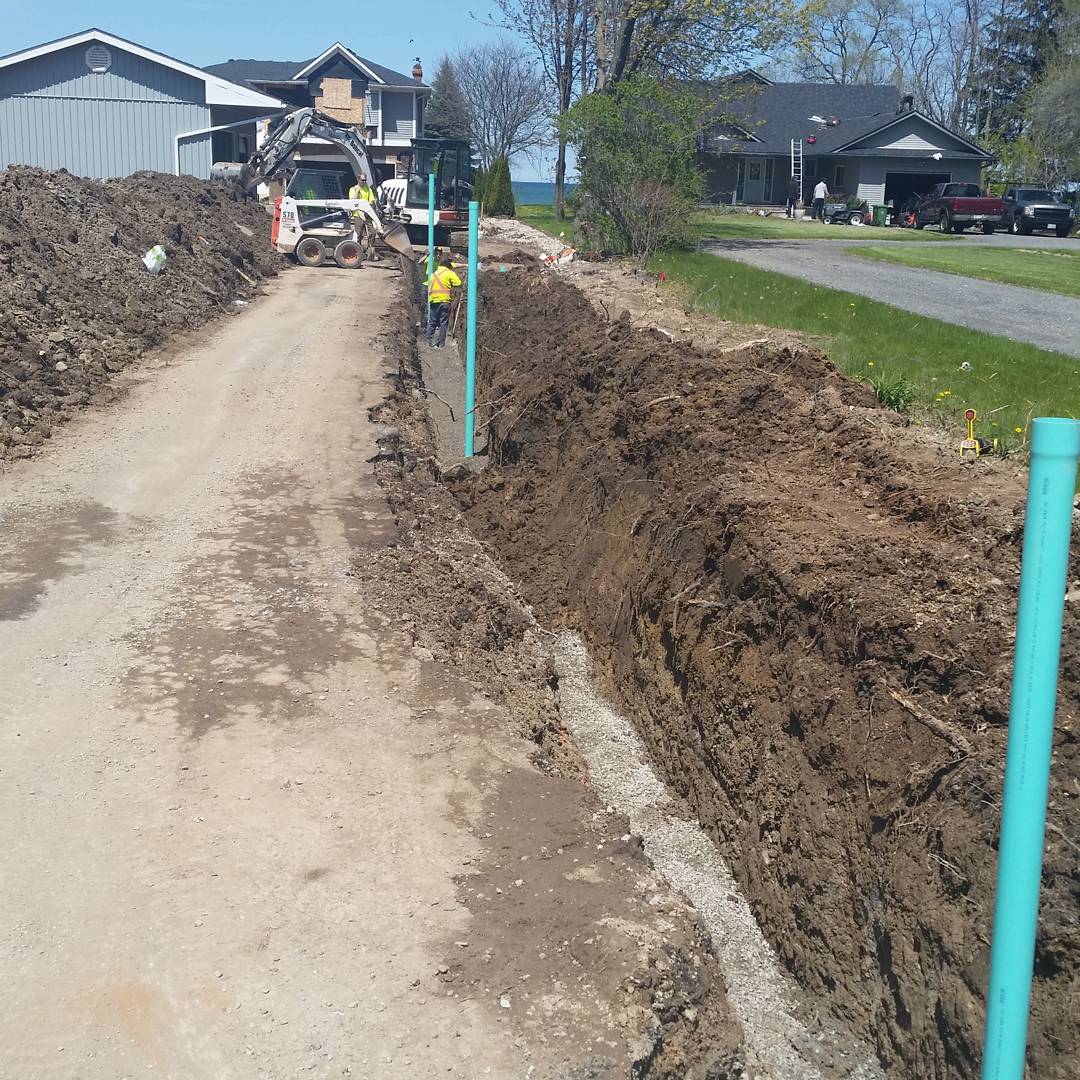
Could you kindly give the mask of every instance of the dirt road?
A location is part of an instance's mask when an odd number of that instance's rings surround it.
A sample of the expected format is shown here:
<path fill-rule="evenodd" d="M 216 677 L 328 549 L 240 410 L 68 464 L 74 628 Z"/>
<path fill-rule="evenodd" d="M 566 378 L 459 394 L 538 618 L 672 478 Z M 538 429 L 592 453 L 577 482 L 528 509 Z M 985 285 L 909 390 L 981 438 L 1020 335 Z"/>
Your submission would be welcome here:
<path fill-rule="evenodd" d="M 142 371 L 120 406 L 75 420 L 37 459 L 17 463 L 0 478 L 0 954 L 6 985 L 0 1019 L 0 1077 L 518 1076 L 625 1076 L 635 1052 L 628 1033 L 651 1015 L 613 989 L 683 917 L 644 863 L 614 854 L 582 788 L 529 767 L 524 744 L 503 731 L 498 708 L 454 671 L 411 647 L 387 613 L 372 609 L 351 570 L 355 559 L 392 541 L 395 527 L 367 463 L 379 433 L 366 411 L 386 394 L 391 365 L 376 337 L 393 297 L 394 272 L 288 272 L 246 311 Z M 582 966 L 563 947 L 579 939 L 604 952 L 604 964 Z"/>

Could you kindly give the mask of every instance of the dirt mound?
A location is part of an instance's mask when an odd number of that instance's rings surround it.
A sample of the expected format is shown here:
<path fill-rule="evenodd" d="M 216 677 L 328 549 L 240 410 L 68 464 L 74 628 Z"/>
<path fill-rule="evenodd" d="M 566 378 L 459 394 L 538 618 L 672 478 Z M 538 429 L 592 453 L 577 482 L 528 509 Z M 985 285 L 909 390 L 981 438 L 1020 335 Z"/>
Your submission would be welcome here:
<path fill-rule="evenodd" d="M 69 411 L 86 404 L 105 383 L 146 349 L 160 344 L 176 331 L 198 327 L 253 291 L 261 279 L 276 272 L 282 261 L 268 246 L 269 223 L 265 211 L 224 185 L 154 173 L 141 173 L 121 180 L 91 181 L 60 172 L 13 166 L 0 175 L 0 304 L 5 316 L 0 323 L 0 456 L 27 456 Z M 157 243 L 164 247 L 168 260 L 158 276 L 148 272 L 141 257 Z"/>
<path fill-rule="evenodd" d="M 478 396 L 494 465 L 456 488 L 476 535 L 493 543 L 530 601 L 550 619 L 578 627 L 592 642 L 612 695 L 635 718 L 657 763 L 720 846 L 780 957 L 815 1002 L 868 1038 L 892 1076 L 975 1078 L 979 1070 L 1022 517 L 1022 488 L 1007 462 L 963 466 L 878 405 L 869 388 L 844 378 L 819 354 L 762 348 L 706 354 L 620 321 L 608 326 L 576 290 L 549 275 L 518 272 L 483 277 Z M 1077 848 L 1080 807 L 1080 757 L 1075 728 L 1080 656 L 1075 605 L 1068 606 L 1029 1058 L 1034 1076 L 1065 1080 L 1080 1050 L 1076 1028 L 1060 1021 L 1080 1009 Z"/>

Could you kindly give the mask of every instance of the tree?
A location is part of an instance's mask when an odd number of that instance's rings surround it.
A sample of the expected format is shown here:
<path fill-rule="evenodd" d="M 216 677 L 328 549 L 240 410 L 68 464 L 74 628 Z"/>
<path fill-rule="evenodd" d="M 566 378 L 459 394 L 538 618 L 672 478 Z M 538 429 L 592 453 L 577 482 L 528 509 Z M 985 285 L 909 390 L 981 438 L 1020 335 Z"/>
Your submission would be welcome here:
<path fill-rule="evenodd" d="M 427 137 L 470 141 L 472 134 L 472 119 L 469 106 L 462 92 L 453 63 L 448 56 L 442 56 L 432 86 L 432 90 L 425 117 L 424 130 Z"/>
<path fill-rule="evenodd" d="M 1027 113 L 1030 125 L 1028 135 L 1035 157 L 1041 162 L 1041 174 L 1034 177 L 1047 185 L 1080 180 L 1080 0 L 1073 0 L 1062 14 L 1057 51 L 1047 65 L 1042 77 L 1027 97 Z"/>
<path fill-rule="evenodd" d="M 482 211 L 485 200 L 485 191 L 487 180 L 487 173 L 482 165 L 476 167 L 474 172 L 473 191 L 473 200 L 477 201 L 480 205 Z"/>
<path fill-rule="evenodd" d="M 711 79 L 726 69 L 751 62 L 754 58 L 794 39 L 817 8 L 817 3 L 801 4 L 796 0 L 594 0 L 595 8 L 597 89 L 604 90 L 619 81 L 637 74 L 694 81 Z"/>
<path fill-rule="evenodd" d="M 503 155 L 494 161 L 485 179 L 484 193 L 485 201 L 485 213 L 490 216 L 501 217 L 514 217 L 516 212 L 515 202 L 512 189 L 508 158 Z"/>
<path fill-rule="evenodd" d="M 521 35 L 539 60 L 545 81 L 556 111 L 557 153 L 555 171 L 555 208 L 558 219 L 565 214 L 566 140 L 559 122 L 569 110 L 579 86 L 582 96 L 589 91 L 593 73 L 593 46 L 590 10 L 595 0 L 496 0 L 500 14 L 499 24 L 508 30 Z"/>
<path fill-rule="evenodd" d="M 583 205 L 578 224 L 588 244 L 616 253 L 632 255 L 644 265 L 655 250 L 684 238 L 704 184 L 695 163 L 695 152 L 700 136 L 711 121 L 712 105 L 684 89 L 667 89 L 657 80 L 639 75 L 620 80 L 605 93 L 594 93 L 578 101 L 563 120 L 564 134 L 578 157 L 578 190 Z"/>
<path fill-rule="evenodd" d="M 815 18 L 808 35 L 797 43 L 794 67 L 799 76 L 807 81 L 836 83 L 841 85 L 883 83 L 894 79 L 896 71 L 894 44 L 897 36 L 907 32 L 908 13 L 899 0 L 830 0 Z"/>
<path fill-rule="evenodd" d="M 999 0 L 998 8 L 987 25 L 986 40 L 970 73 L 970 82 L 968 127 L 978 136 L 998 135 L 1011 140 L 1021 136 L 1025 128 L 1023 96 L 1037 81 L 1053 55 L 1056 42 L 1056 23 L 1061 11 L 1060 0 Z"/>
<path fill-rule="evenodd" d="M 521 50 L 508 40 L 504 39 L 464 49 L 454 57 L 454 66 L 470 111 L 473 146 L 485 167 L 490 167 L 496 159 L 536 148 L 548 141 L 550 133 L 550 111 L 544 80 Z"/>

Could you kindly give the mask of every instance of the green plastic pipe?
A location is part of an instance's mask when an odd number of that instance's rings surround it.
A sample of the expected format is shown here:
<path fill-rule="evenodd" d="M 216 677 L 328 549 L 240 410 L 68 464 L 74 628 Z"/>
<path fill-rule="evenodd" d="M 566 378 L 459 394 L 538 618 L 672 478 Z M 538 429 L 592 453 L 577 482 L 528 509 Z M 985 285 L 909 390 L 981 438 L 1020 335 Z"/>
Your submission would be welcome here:
<path fill-rule="evenodd" d="M 1024 1073 L 1051 758 L 1054 717 L 1077 463 L 1080 452 L 1080 420 L 1040 417 L 1032 425 L 1030 474 L 1023 545 L 996 897 L 982 1075 L 983 1080 L 1022 1080 Z"/>
<path fill-rule="evenodd" d="M 464 434 L 464 457 L 471 458 L 474 452 L 475 370 L 477 297 L 478 287 L 478 233 L 479 205 L 477 201 L 470 201 L 468 205 L 469 214 L 468 233 L 467 323 Z"/>

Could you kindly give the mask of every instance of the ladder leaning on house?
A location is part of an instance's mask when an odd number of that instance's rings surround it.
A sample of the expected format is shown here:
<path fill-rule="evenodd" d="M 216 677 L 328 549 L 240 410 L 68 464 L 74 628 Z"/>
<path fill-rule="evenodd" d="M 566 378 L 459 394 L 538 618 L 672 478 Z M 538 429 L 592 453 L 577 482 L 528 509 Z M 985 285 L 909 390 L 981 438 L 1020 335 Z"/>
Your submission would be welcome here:
<path fill-rule="evenodd" d="M 803 197 L 803 145 L 802 140 L 791 139 L 791 177 L 797 181 L 798 200 L 801 201 Z"/>

